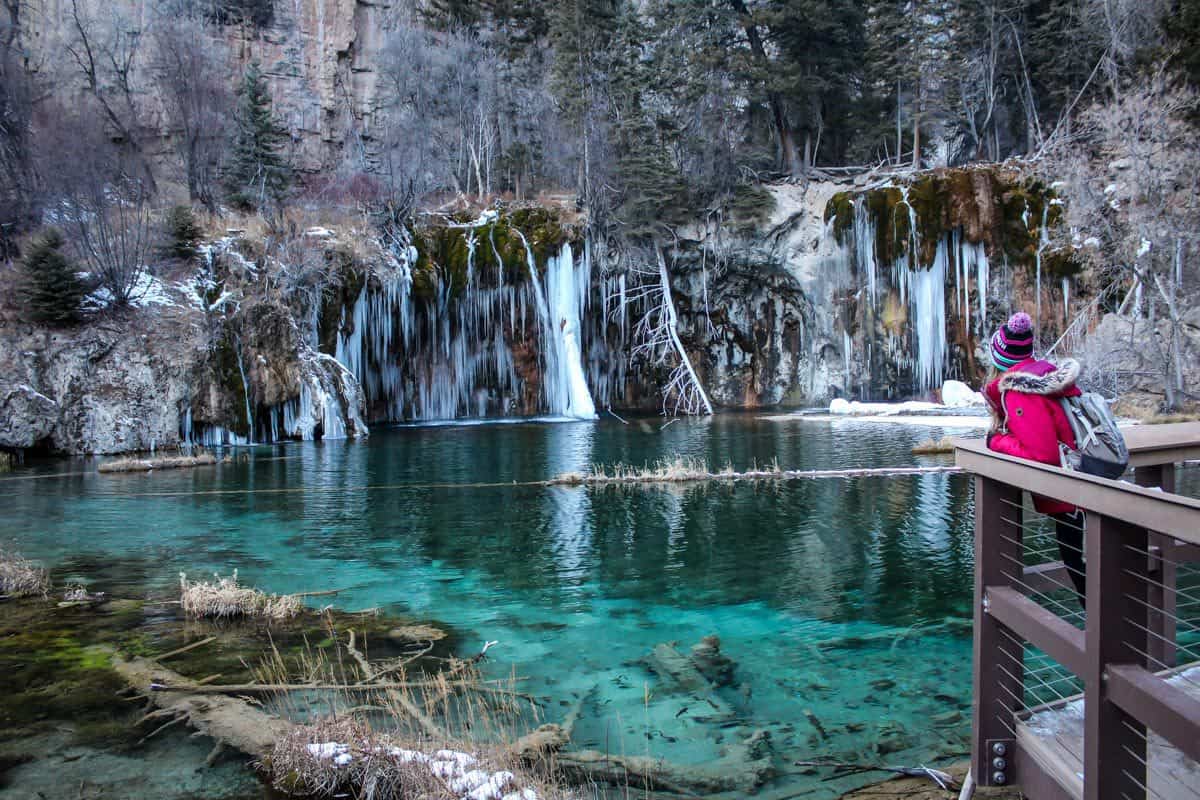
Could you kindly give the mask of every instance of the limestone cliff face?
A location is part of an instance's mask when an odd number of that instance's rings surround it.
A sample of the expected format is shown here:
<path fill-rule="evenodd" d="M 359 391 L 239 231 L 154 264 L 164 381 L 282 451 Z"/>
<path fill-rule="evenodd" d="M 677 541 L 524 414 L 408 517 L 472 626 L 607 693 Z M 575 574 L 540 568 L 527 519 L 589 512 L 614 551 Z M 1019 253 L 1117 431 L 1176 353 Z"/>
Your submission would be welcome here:
<path fill-rule="evenodd" d="M 273 0 L 269 24 L 231 23 L 218 26 L 228 55 L 227 80 L 231 87 L 246 64 L 257 59 L 270 83 L 276 112 L 293 136 L 293 160 L 300 171 L 315 172 L 337 166 L 344 159 L 349 119 L 361 136 L 369 137 L 376 105 L 378 53 L 385 31 L 414 17 L 415 0 Z M 24 0 L 22 11 L 23 46 L 31 63 L 50 73 L 66 93 L 72 85 L 82 90 L 82 80 L 63 46 L 73 38 L 72 0 Z M 83 19 L 94 21 L 98 31 L 117 17 L 125 29 L 144 33 L 163 23 L 168 5 L 156 0 L 78 0 Z M 143 133 L 151 150 L 166 153 L 172 131 L 163 126 Z M 136 87 L 140 98 L 152 111 L 158 103 L 154 87 L 146 83 Z M 138 58 L 150 59 L 150 46 L 144 42 Z"/>

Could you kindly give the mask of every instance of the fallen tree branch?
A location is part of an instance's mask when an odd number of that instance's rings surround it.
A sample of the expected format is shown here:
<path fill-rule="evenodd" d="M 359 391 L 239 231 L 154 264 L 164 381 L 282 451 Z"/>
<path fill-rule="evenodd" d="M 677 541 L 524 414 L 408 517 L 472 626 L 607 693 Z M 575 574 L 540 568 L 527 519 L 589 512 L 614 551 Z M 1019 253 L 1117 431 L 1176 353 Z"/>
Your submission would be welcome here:
<path fill-rule="evenodd" d="M 155 660 L 160 662 L 169 658 L 188 652 L 192 650 L 216 641 L 218 637 L 214 636 L 210 636 L 204 639 L 185 646 L 156 657 Z"/>

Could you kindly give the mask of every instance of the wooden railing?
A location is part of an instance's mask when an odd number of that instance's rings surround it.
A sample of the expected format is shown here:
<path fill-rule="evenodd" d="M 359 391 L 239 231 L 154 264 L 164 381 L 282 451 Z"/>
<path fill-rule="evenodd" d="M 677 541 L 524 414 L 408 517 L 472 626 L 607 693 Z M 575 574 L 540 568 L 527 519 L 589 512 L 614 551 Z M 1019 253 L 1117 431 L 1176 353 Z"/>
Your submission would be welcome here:
<path fill-rule="evenodd" d="M 990 452 L 980 439 L 956 442 L 956 463 L 975 475 L 975 530 L 974 695 L 972 773 L 980 785 L 1018 784 L 1031 800 L 1171 797 L 1178 780 L 1160 775 L 1158 748 L 1173 747 L 1171 758 L 1182 758 L 1185 783 L 1200 760 L 1200 669 L 1193 686 L 1176 666 L 1177 569 L 1200 553 L 1200 500 L 1174 494 L 1175 462 L 1200 458 L 1200 423 L 1131 429 L 1127 433 L 1136 484 L 1093 477 Z M 1024 490 L 1070 503 L 1085 511 L 1086 615 L 1065 606 L 1078 603 L 1061 562 L 1027 564 L 1026 532 L 1038 523 L 1023 501 Z M 1027 692 L 1038 678 L 1024 669 L 1029 646 L 1082 681 L 1082 720 L 1076 745 L 1069 729 L 1073 713 L 1077 724 L 1079 699 L 1063 696 L 1046 705 L 1031 701 Z"/>

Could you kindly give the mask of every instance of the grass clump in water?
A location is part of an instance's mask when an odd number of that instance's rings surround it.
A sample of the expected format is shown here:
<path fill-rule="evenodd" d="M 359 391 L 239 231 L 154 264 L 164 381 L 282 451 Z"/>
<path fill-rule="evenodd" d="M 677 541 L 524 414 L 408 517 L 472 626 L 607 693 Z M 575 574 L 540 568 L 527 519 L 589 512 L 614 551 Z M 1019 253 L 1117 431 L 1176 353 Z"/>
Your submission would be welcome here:
<path fill-rule="evenodd" d="M 0 596 L 14 598 L 32 596 L 45 596 L 49 593 L 50 583 L 48 573 L 41 567 L 15 553 L 10 553 L 0 549 Z"/>
<path fill-rule="evenodd" d="M 181 606 L 185 615 L 194 619 L 228 619 L 240 617 L 260 617 L 271 620 L 285 620 L 297 616 L 303 608 L 300 598 L 294 595 L 270 595 L 253 588 L 239 585 L 236 569 L 232 576 L 223 578 L 214 573 L 214 581 L 189 582 L 185 573 L 180 573 L 181 595 Z"/>
<path fill-rule="evenodd" d="M 930 438 L 922 441 L 912 448 L 911 452 L 915 455 L 948 454 L 954 452 L 954 444 L 951 438 L 946 436 L 936 439 Z"/>
<path fill-rule="evenodd" d="M 174 469 L 217 464 L 216 457 L 208 453 L 203 453 L 195 456 L 178 456 L 146 459 L 132 458 L 123 458 L 106 462 L 98 467 L 99 473 L 118 473 L 151 471 L 157 469 Z"/>

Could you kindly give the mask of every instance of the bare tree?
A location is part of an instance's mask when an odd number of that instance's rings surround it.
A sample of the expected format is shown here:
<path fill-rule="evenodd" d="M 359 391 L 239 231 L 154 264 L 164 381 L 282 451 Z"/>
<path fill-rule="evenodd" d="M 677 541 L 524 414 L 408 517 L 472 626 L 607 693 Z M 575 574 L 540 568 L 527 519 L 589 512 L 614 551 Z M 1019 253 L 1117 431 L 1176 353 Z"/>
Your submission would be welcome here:
<path fill-rule="evenodd" d="M 681 412 L 688 415 L 713 414 L 711 403 L 678 333 L 678 321 L 667 264 L 660 245 L 656 242 L 653 246 L 653 264 L 643 253 L 633 252 L 629 256 L 628 271 L 636 280 L 635 287 L 626 293 L 625 302 L 631 306 L 642 305 L 647 309 L 634 326 L 634 345 L 631 355 L 635 358 L 645 358 L 652 366 L 672 368 L 663 387 L 663 411 L 677 415 Z"/>
<path fill-rule="evenodd" d="M 39 158 L 39 171 L 46 179 L 48 195 L 55 199 L 50 212 L 51 220 L 64 227 L 81 260 L 87 264 L 94 280 L 107 292 L 109 304 L 123 305 L 137 298 L 156 233 L 150 200 L 151 193 L 143 178 L 143 164 L 119 144 L 111 141 L 89 107 L 79 110 L 55 109 L 55 125 L 42 131 Z"/>
<path fill-rule="evenodd" d="M 145 156 L 141 133 L 147 117 L 142 104 L 143 93 L 138 85 L 139 58 L 143 40 L 143 31 L 113 8 L 103 17 L 93 17 L 80 7 L 79 0 L 71 0 L 70 23 L 72 34 L 65 47 L 83 78 L 88 92 L 100 109 L 114 139 L 120 142 L 131 154 L 140 174 L 141 181 L 152 194 L 157 190 L 150 166 Z"/>
<path fill-rule="evenodd" d="M 170 125 L 177 132 L 176 145 L 185 168 L 189 197 L 214 213 L 217 209 L 220 159 L 226 145 L 224 132 L 232 101 L 224 76 L 228 55 L 221 39 L 214 35 L 210 21 L 211 13 L 203 0 L 183 0 L 168 6 L 152 32 L 153 54 L 153 69 Z"/>
<path fill-rule="evenodd" d="M 1085 246 L 1080 251 L 1125 288 L 1125 297 L 1117 310 L 1140 345 L 1132 349 L 1149 363 L 1168 410 L 1174 410 L 1188 394 L 1184 368 L 1196 362 L 1183 317 L 1197 288 L 1197 260 L 1200 250 L 1200 147 L 1188 117 L 1200 103 L 1195 91 L 1179 86 L 1161 67 L 1107 102 L 1097 105 L 1081 116 L 1077 143 L 1063 150 L 1051 168 L 1070 179 L 1069 219 Z"/>
<path fill-rule="evenodd" d="M 0 19 L 0 257 L 4 257 L 13 235 L 33 219 L 36 181 L 31 145 L 33 105 L 33 78 L 24 65 L 19 43 L 22 4 L 21 0 L 3 0 L 3 15 Z"/>
<path fill-rule="evenodd" d="M 499 153 L 496 120 L 498 58 L 471 35 L 456 33 L 436 33 L 416 26 L 402 26 L 393 32 L 384 50 L 380 75 L 384 87 L 381 112 L 385 120 L 383 166 L 395 187 L 414 183 L 417 194 L 448 187 L 461 196 L 474 194 L 481 199 L 490 192 Z M 417 128 L 423 132 L 419 137 L 412 134 Z"/>

